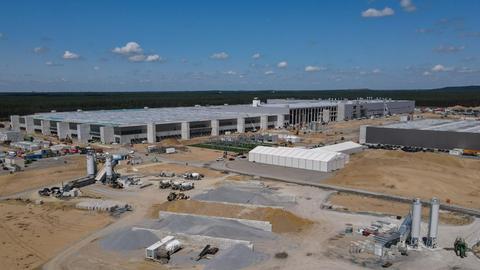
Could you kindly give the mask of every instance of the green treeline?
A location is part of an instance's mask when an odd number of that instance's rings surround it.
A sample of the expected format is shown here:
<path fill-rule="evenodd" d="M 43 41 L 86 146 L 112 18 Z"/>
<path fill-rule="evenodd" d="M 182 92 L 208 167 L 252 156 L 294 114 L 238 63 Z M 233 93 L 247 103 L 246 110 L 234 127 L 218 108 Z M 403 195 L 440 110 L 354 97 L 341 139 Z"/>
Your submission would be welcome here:
<path fill-rule="evenodd" d="M 480 86 L 468 86 L 466 87 L 451 87 L 428 90 L 370 90 L 366 89 L 352 90 L 333 90 L 311 91 L 298 90 L 278 91 L 202 91 L 180 92 L 122 92 L 118 93 L 106 92 L 76 92 L 70 93 L 64 92 L 32 93 L 0 93 L 0 119 L 5 120 L 10 115 L 16 114 L 23 115 L 39 112 L 48 112 L 52 110 L 60 111 L 110 109 L 121 109 L 151 107 L 168 107 L 201 105 L 242 104 L 250 103 L 253 98 L 257 97 L 263 101 L 269 98 L 288 98 L 307 99 L 346 98 L 350 99 L 372 97 L 380 97 L 396 99 L 409 99 L 416 100 L 416 106 L 451 106 L 455 105 L 474 106 L 480 106 Z"/>

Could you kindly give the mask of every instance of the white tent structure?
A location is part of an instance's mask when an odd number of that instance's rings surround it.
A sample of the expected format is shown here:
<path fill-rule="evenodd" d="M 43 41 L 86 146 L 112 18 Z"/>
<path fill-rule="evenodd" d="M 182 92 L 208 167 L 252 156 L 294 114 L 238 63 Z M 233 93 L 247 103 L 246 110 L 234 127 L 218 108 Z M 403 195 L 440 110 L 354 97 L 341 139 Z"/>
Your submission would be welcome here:
<path fill-rule="evenodd" d="M 258 146 L 249 152 L 249 161 L 253 162 L 295 168 L 320 171 L 325 172 L 329 172 L 343 168 L 348 159 L 348 155 L 341 153 L 321 150 L 281 147 L 272 147 Z"/>
<path fill-rule="evenodd" d="M 352 154 L 357 153 L 363 151 L 364 148 L 365 147 L 357 143 L 350 141 L 345 142 L 321 147 L 314 149 L 336 152 L 340 152 L 346 154 Z"/>

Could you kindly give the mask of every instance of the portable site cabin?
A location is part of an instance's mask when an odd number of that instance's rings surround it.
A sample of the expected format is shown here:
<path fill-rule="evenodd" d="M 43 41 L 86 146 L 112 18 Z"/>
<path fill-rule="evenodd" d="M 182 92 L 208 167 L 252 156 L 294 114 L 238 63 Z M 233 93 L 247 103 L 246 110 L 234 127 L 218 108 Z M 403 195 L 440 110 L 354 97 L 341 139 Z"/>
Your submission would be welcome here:
<path fill-rule="evenodd" d="M 258 146 L 249 152 L 249 161 L 253 162 L 295 168 L 328 172 L 343 168 L 348 159 L 348 155 L 341 153 L 327 151 L 307 149 L 280 147 L 272 147 Z"/>
<path fill-rule="evenodd" d="M 146 255 L 146 259 L 150 259 L 155 260 L 156 258 L 156 254 L 159 248 L 163 246 L 167 243 L 175 239 L 174 236 L 166 236 L 159 241 L 153 244 L 145 249 L 146 252 L 145 257 Z"/>

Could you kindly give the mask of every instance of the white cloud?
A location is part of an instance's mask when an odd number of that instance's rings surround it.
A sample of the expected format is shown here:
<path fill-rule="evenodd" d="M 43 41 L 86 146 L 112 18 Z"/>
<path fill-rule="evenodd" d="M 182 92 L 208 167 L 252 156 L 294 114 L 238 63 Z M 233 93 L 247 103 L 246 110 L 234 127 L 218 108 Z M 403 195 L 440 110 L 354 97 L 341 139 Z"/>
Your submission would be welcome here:
<path fill-rule="evenodd" d="M 215 53 L 210 56 L 210 58 L 220 60 L 224 60 L 230 57 L 229 56 L 226 52 L 217 52 L 219 53 Z"/>
<path fill-rule="evenodd" d="M 286 61 L 282 61 L 278 63 L 277 66 L 279 68 L 286 68 L 288 66 L 288 62 Z"/>
<path fill-rule="evenodd" d="M 381 73 L 381 69 L 377 68 L 373 69 L 372 72 L 373 74 L 377 74 Z"/>
<path fill-rule="evenodd" d="M 430 76 L 431 74 L 431 72 L 427 71 L 426 71 L 422 74 L 425 76 Z"/>
<path fill-rule="evenodd" d="M 264 74 L 267 75 L 271 75 L 275 74 L 275 72 L 271 70 L 266 71 Z"/>
<path fill-rule="evenodd" d="M 161 58 L 158 54 L 149 55 L 138 54 L 127 57 L 129 58 L 127 59 L 132 62 L 155 62 L 160 61 L 162 60 L 162 56 Z"/>
<path fill-rule="evenodd" d="M 142 52 L 143 50 L 140 45 L 136 42 L 135 42 L 131 41 L 133 42 L 128 42 L 125 46 L 121 47 L 117 47 L 112 50 L 112 52 L 119 54 L 126 55 L 134 54 L 138 54 Z"/>
<path fill-rule="evenodd" d="M 373 8 L 370 8 L 366 10 L 361 13 L 362 17 L 379 17 L 390 16 L 394 15 L 394 10 L 388 7 L 386 7 L 382 10 L 378 10 Z"/>
<path fill-rule="evenodd" d="M 62 64 L 56 63 L 52 61 L 47 61 L 46 60 L 45 65 L 52 67 L 57 67 L 62 66 Z"/>
<path fill-rule="evenodd" d="M 254 59 L 258 59 L 261 58 L 261 54 L 260 53 L 256 53 L 252 55 L 253 60 Z"/>
<path fill-rule="evenodd" d="M 97 66 L 94 66 L 93 69 L 95 70 L 99 70 L 101 68 Z"/>
<path fill-rule="evenodd" d="M 464 50 L 465 47 L 463 46 L 449 46 L 441 45 L 435 49 L 436 52 L 443 53 L 451 53 L 458 52 Z"/>
<path fill-rule="evenodd" d="M 34 53 L 39 54 L 44 53 L 48 51 L 48 48 L 47 47 L 39 46 L 40 47 L 35 47 L 33 50 Z"/>
<path fill-rule="evenodd" d="M 442 72 L 454 70 L 452 68 L 443 66 L 444 65 L 438 64 L 433 67 L 432 67 L 431 71 L 434 72 Z"/>
<path fill-rule="evenodd" d="M 312 66 L 308 65 L 310 66 L 306 66 L 304 70 L 307 72 L 314 72 L 326 70 L 327 69 L 323 67 L 313 66 Z"/>
<path fill-rule="evenodd" d="M 73 52 L 66 50 L 68 51 L 65 51 L 62 57 L 64 58 L 62 59 L 72 60 L 79 59 L 80 57 L 79 55 Z"/>
<path fill-rule="evenodd" d="M 147 62 L 156 62 L 162 60 L 162 59 L 158 54 L 154 54 L 152 55 L 148 55 L 145 60 Z"/>
<path fill-rule="evenodd" d="M 400 0 L 400 4 L 403 9 L 408 12 L 412 12 L 416 10 L 416 6 L 413 4 L 412 0 Z"/>
<path fill-rule="evenodd" d="M 2 33 L 0 33 L 0 39 L 3 38 L 4 34 Z"/>
<path fill-rule="evenodd" d="M 143 62 L 146 58 L 146 56 L 142 54 L 137 54 L 139 55 L 133 55 L 127 58 L 131 61 L 134 62 Z"/>
<path fill-rule="evenodd" d="M 236 75 L 237 73 L 237 72 L 230 70 L 226 72 L 224 72 L 224 74 L 231 75 Z"/>

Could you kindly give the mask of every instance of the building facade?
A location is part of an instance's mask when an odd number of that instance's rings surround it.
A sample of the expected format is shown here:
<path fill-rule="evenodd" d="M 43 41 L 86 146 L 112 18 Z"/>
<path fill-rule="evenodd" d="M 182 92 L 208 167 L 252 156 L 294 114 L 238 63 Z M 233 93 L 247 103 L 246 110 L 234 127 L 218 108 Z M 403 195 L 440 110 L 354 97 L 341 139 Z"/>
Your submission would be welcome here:
<path fill-rule="evenodd" d="M 275 128 L 281 128 L 291 125 L 298 127 L 302 127 L 312 122 L 326 122 L 348 120 L 364 116 L 384 115 L 379 112 L 378 106 L 384 108 L 387 102 L 391 108 L 391 103 L 408 103 L 410 106 L 403 106 L 395 113 L 413 113 L 414 101 L 385 101 L 385 100 L 358 102 L 361 106 L 360 113 L 356 114 L 357 107 L 351 106 L 352 110 L 342 108 L 347 105 L 350 109 L 350 101 L 314 100 L 286 100 L 269 100 L 265 104 L 256 99 L 249 105 L 198 106 L 190 107 L 156 108 L 89 111 L 61 112 L 39 113 L 25 116 L 11 115 L 11 126 L 13 130 L 21 130 L 27 133 L 39 133 L 56 136 L 62 139 L 69 138 L 76 139 L 81 143 L 86 143 L 91 140 L 98 140 L 105 144 L 114 143 L 127 143 L 145 141 L 152 143 L 156 142 L 164 138 L 175 137 L 187 140 L 193 137 L 210 135 L 216 136 L 229 132 L 235 132 L 242 133 L 250 131 L 265 130 Z"/>

